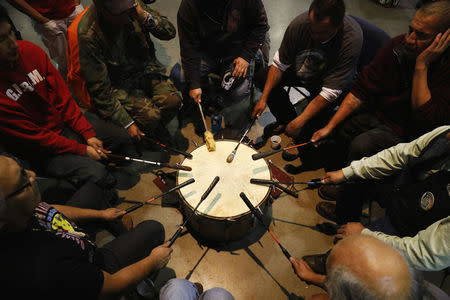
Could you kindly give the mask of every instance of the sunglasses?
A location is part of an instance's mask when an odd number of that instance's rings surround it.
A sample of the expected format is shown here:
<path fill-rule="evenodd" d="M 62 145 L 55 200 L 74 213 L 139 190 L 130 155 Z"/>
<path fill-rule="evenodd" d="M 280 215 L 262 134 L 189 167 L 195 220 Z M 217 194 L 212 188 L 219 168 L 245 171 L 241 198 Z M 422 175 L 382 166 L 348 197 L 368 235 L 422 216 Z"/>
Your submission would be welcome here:
<path fill-rule="evenodd" d="M 24 191 L 27 187 L 31 186 L 32 184 L 29 179 L 29 177 L 24 168 L 21 168 L 20 182 L 25 182 L 17 189 L 5 197 L 5 200 L 9 199 L 19 194 Z"/>

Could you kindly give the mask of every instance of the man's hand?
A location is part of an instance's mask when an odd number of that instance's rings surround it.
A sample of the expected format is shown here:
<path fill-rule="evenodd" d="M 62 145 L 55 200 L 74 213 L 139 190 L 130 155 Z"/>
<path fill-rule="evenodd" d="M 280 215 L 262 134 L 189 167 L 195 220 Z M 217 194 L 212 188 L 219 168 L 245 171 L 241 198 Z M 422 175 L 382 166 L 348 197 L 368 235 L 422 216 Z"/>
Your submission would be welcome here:
<path fill-rule="evenodd" d="M 351 235 L 356 234 L 360 234 L 365 227 L 360 223 L 356 222 L 351 222 L 344 225 L 342 225 L 337 231 L 338 233 L 335 238 L 342 239 Z"/>
<path fill-rule="evenodd" d="M 131 138 L 136 140 L 140 141 L 141 137 L 145 136 L 145 134 L 144 133 L 140 131 L 139 127 L 134 123 L 128 127 L 127 130 L 127 131 Z"/>
<path fill-rule="evenodd" d="M 296 118 L 290 122 L 288 124 L 285 129 L 285 133 L 290 137 L 294 138 L 299 135 L 300 132 L 303 125 L 301 121 L 298 117 Z"/>
<path fill-rule="evenodd" d="M 171 254 L 173 250 L 170 248 L 168 246 L 170 242 L 166 242 L 166 243 L 155 248 L 151 251 L 150 257 L 154 260 L 156 269 L 160 269 L 164 267 L 168 262 L 170 259 Z"/>
<path fill-rule="evenodd" d="M 201 103 L 202 90 L 201 88 L 197 88 L 189 91 L 189 96 L 197 103 Z"/>
<path fill-rule="evenodd" d="M 241 77 L 245 77 L 247 73 L 247 71 L 249 64 L 246 60 L 240 57 L 238 57 L 233 61 L 234 65 L 234 69 L 232 75 L 233 76 L 240 78 Z"/>
<path fill-rule="evenodd" d="M 266 106 L 266 101 L 264 99 L 260 98 L 260 99 L 255 106 L 253 111 L 252 114 L 252 118 L 256 117 L 260 117 L 264 110 L 265 110 Z"/>
<path fill-rule="evenodd" d="M 94 160 L 101 160 L 102 158 L 99 152 L 101 153 L 101 151 L 99 150 L 94 149 L 92 146 L 87 145 L 85 155 L 89 157 Z"/>
<path fill-rule="evenodd" d="M 300 279 L 306 281 L 306 282 L 315 283 L 320 285 L 324 283 L 319 281 L 320 275 L 314 272 L 307 263 L 303 260 L 302 259 L 298 260 L 292 257 L 289 259 L 296 274 Z"/>
<path fill-rule="evenodd" d="M 450 29 L 447 29 L 444 34 L 441 33 L 437 34 L 433 42 L 420 54 L 418 56 L 416 60 L 416 68 L 421 68 L 425 67 L 426 68 L 433 62 L 447 49 L 450 44 Z"/>
<path fill-rule="evenodd" d="M 342 170 L 343 169 L 335 171 L 329 172 L 327 172 L 321 182 L 324 184 L 330 184 L 330 183 L 334 184 L 338 184 L 344 182 L 346 179 Z"/>
<path fill-rule="evenodd" d="M 95 149 L 100 156 L 101 158 L 105 159 L 107 158 L 106 154 L 108 154 L 112 152 L 103 148 L 103 144 L 101 140 L 100 140 L 95 137 L 93 137 L 87 140 L 87 144 Z"/>
<path fill-rule="evenodd" d="M 135 12 L 134 10 L 131 14 L 131 18 L 132 17 L 136 19 L 141 23 L 143 23 L 145 20 L 147 16 L 147 12 L 140 6 L 139 1 L 137 1 L 137 5 L 135 8 Z"/>
<path fill-rule="evenodd" d="M 116 208 L 107 208 L 109 209 L 102 210 L 101 213 L 101 218 L 106 221 L 112 221 L 119 218 L 123 216 L 126 212 L 125 210 L 121 210 Z"/>
<path fill-rule="evenodd" d="M 332 130 L 327 126 L 325 126 L 325 127 L 319 130 L 314 133 L 311 139 L 311 142 L 313 142 L 315 147 L 319 147 L 317 146 L 321 143 L 318 143 L 319 141 L 325 138 L 330 134 Z"/>

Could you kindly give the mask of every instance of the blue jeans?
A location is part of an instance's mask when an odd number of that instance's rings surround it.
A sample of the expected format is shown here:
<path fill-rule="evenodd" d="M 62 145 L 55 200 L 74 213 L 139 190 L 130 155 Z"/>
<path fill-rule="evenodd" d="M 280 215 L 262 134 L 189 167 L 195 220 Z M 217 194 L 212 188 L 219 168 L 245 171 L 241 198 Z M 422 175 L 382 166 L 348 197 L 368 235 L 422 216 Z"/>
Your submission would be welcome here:
<path fill-rule="evenodd" d="M 195 285 L 191 282 L 187 280 L 183 279 L 171 279 L 161 288 L 159 298 L 161 300 L 235 300 L 231 293 L 224 289 L 216 287 L 208 290 L 199 295 L 198 291 Z"/>
<path fill-rule="evenodd" d="M 226 103 L 232 104 L 241 101 L 250 95 L 251 79 L 250 77 L 246 77 L 244 81 L 238 86 L 231 90 L 230 94 L 224 99 Z M 201 63 L 200 68 L 200 73 L 201 79 L 209 75 L 207 74 L 213 73 L 218 75 L 222 75 L 221 72 L 222 64 L 218 58 L 215 58 L 204 55 L 202 55 Z M 184 97 L 189 93 L 183 69 L 179 63 L 176 63 L 171 70 L 170 74 L 170 78 L 174 83 L 175 87 L 183 93 Z M 206 87 L 202 87 L 203 89 Z"/>

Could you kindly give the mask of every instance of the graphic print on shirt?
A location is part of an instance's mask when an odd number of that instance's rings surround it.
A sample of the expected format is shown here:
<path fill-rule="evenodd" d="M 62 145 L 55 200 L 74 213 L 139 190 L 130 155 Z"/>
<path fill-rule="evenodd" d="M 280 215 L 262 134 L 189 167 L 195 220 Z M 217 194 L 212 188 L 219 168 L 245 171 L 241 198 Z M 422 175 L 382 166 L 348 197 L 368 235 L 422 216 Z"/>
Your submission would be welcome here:
<path fill-rule="evenodd" d="M 37 221 L 39 228 L 33 228 L 33 230 L 38 230 L 51 231 L 55 233 L 55 235 L 65 239 L 70 239 L 76 242 L 80 246 L 82 250 L 86 250 L 86 245 L 84 240 L 79 236 L 77 231 L 78 229 L 72 222 L 54 208 L 50 206 L 46 203 L 42 201 L 35 210 L 34 216 Z"/>
<path fill-rule="evenodd" d="M 327 68 L 327 59 L 325 51 L 320 49 L 314 48 L 301 51 L 296 57 L 296 74 L 304 84 L 310 83 L 323 77 L 323 75 Z"/>
<path fill-rule="evenodd" d="M 42 76 L 39 72 L 39 71 L 35 69 L 27 74 L 28 80 L 21 83 L 14 83 L 10 88 L 6 90 L 5 94 L 11 99 L 15 101 L 19 100 L 23 93 L 28 92 L 34 92 L 35 90 L 34 86 L 45 80 L 45 76 Z"/>

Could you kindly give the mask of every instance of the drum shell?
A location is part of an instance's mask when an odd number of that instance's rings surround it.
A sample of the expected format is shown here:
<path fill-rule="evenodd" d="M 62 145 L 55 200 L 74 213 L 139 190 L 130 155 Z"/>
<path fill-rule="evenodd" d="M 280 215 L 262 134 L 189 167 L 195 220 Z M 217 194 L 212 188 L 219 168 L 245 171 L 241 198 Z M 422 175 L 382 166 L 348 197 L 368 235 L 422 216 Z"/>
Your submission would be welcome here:
<path fill-rule="evenodd" d="M 210 216 L 197 212 L 192 216 L 187 225 L 191 233 L 201 239 L 216 242 L 228 242 L 238 240 L 246 235 L 251 230 L 254 225 L 256 220 L 249 210 L 247 213 L 231 218 L 219 218 Z M 188 216 L 193 213 L 193 208 L 183 199 L 181 206 L 183 216 Z M 268 205 L 267 196 L 258 207 L 264 212 L 266 211 Z"/>

